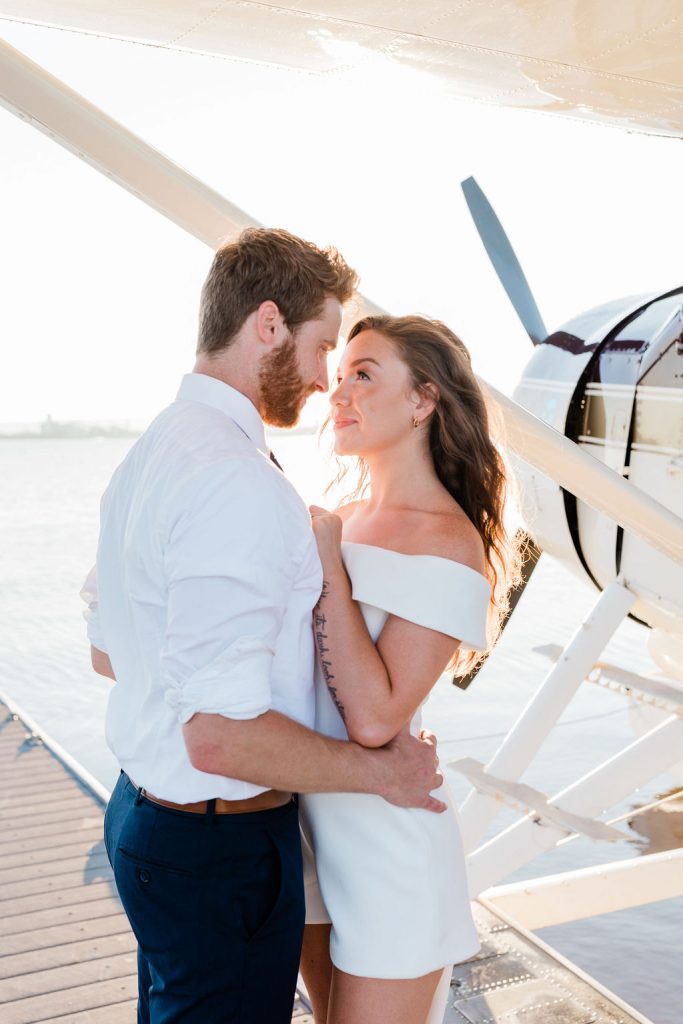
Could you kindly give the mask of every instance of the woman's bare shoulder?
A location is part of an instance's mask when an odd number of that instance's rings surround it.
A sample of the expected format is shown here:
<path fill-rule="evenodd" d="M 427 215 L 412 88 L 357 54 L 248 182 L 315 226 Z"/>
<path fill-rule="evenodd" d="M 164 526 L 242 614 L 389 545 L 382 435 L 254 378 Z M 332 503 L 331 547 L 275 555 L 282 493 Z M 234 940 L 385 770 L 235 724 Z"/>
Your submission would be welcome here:
<path fill-rule="evenodd" d="M 457 514 L 441 517 L 442 521 L 433 523 L 433 529 L 427 533 L 427 538 L 435 550 L 431 553 L 462 563 L 479 572 L 485 574 L 486 570 L 486 563 L 484 542 L 477 529 L 465 513 L 459 510 Z"/>
<path fill-rule="evenodd" d="M 392 532 L 392 547 L 410 554 L 420 554 L 437 556 L 464 564 L 478 572 L 485 574 L 486 570 L 485 548 L 481 536 L 472 522 L 460 508 L 440 512 L 415 512 L 400 518 Z"/>
<path fill-rule="evenodd" d="M 335 514 L 341 518 L 342 522 L 346 522 L 359 508 L 363 503 L 361 499 L 342 504 L 334 510 Z"/>

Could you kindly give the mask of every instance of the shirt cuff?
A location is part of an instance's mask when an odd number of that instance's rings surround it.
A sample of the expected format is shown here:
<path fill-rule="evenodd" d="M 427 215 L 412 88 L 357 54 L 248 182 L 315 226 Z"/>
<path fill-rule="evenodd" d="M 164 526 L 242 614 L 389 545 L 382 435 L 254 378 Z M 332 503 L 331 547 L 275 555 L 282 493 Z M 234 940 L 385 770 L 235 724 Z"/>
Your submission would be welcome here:
<path fill-rule="evenodd" d="M 177 713 L 179 721 L 183 724 L 189 721 L 195 713 L 218 714 L 234 719 L 252 719 L 271 709 L 271 696 L 270 673 L 274 651 L 265 645 L 261 638 L 245 636 L 234 642 L 210 663 L 183 681 L 171 678 L 164 695 L 166 704 Z"/>
<path fill-rule="evenodd" d="M 91 645 L 106 654 L 107 648 L 103 636 L 100 622 L 97 595 L 96 568 L 93 566 L 85 580 L 79 595 L 87 606 L 82 613 L 87 625 L 87 635 Z"/>

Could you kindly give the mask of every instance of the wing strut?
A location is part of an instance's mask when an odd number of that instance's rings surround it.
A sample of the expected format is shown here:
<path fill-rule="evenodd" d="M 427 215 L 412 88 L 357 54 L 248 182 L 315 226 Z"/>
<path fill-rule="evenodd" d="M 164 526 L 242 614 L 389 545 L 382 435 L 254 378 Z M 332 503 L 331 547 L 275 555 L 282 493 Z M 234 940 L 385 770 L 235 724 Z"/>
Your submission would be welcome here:
<path fill-rule="evenodd" d="M 244 228 L 258 222 L 95 106 L 78 93 L 4 41 L 0 39 L 0 104 L 31 124 L 203 242 L 215 249 L 220 239 L 235 237 Z"/>

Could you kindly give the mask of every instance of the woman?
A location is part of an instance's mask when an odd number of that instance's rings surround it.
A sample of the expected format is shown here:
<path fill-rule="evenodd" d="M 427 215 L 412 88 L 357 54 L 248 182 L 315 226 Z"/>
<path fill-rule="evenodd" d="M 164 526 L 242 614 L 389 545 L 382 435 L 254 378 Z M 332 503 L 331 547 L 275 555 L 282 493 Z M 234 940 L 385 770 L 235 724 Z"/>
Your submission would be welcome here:
<path fill-rule="evenodd" d="M 356 495 L 366 490 L 369 495 L 341 506 L 334 515 L 313 507 L 313 525 L 323 567 L 324 587 L 314 614 L 318 662 L 316 678 L 317 730 L 369 746 L 382 746 L 403 729 L 420 732 L 420 707 L 448 663 L 458 672 L 468 671 L 495 639 L 517 561 L 502 524 L 506 479 L 502 461 L 489 436 L 486 408 L 464 345 L 444 324 L 422 318 L 375 316 L 363 319 L 352 329 L 330 400 L 337 455 L 360 457 L 361 479 Z M 478 942 L 470 911 L 463 854 L 454 805 L 441 814 L 392 806 L 379 797 L 354 794 L 312 794 L 301 798 L 304 832 L 315 854 L 319 888 L 309 856 L 306 933 L 301 967 L 314 1007 L 316 1024 L 418 1024 L 442 1021 L 452 964 L 476 954 Z M 449 800 L 442 788 L 433 795 Z"/>

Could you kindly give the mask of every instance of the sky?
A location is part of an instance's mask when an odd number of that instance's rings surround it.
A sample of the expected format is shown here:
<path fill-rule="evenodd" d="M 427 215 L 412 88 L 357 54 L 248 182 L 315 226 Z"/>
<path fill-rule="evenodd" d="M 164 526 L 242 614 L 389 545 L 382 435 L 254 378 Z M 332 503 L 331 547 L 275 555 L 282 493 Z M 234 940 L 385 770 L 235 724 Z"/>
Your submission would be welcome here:
<path fill-rule="evenodd" d="M 335 244 L 360 273 L 363 292 L 392 313 L 420 312 L 446 320 L 469 346 L 477 373 L 505 392 L 512 393 L 532 348 L 490 266 L 467 211 L 458 182 L 473 174 L 486 192 L 509 234 L 549 329 L 555 329 L 582 310 L 623 295 L 666 290 L 681 284 L 683 146 L 678 140 L 650 137 L 553 115 L 495 108 L 454 97 L 433 77 L 378 59 L 337 77 L 319 78 L 259 65 L 196 56 L 0 21 L 0 36 L 268 226 L 283 226 L 320 244 Z M 44 418 L 146 421 L 173 398 L 181 375 L 192 367 L 199 291 L 212 257 L 209 249 L 9 112 L 0 107 L 0 422 L 33 422 Z M 321 399 L 308 417 L 324 414 Z"/>

